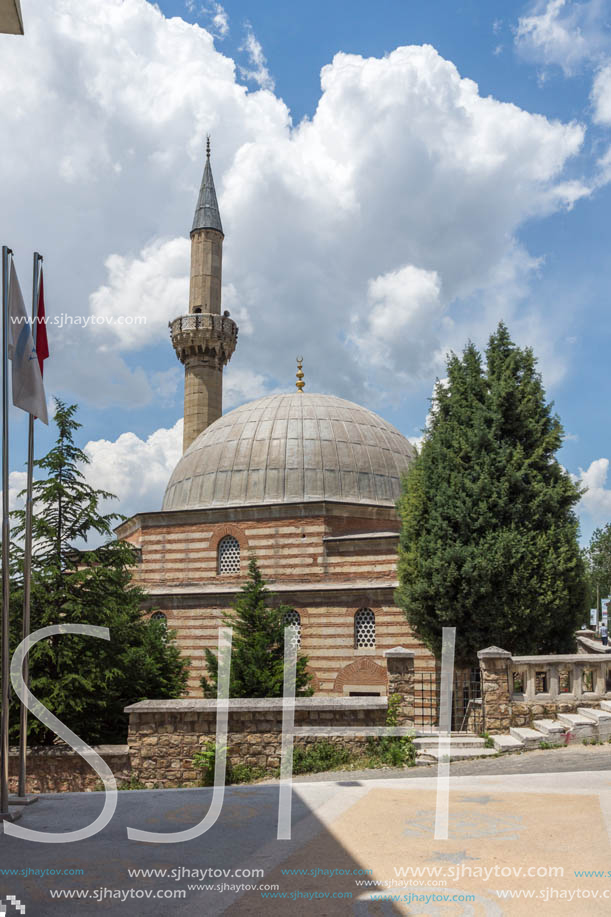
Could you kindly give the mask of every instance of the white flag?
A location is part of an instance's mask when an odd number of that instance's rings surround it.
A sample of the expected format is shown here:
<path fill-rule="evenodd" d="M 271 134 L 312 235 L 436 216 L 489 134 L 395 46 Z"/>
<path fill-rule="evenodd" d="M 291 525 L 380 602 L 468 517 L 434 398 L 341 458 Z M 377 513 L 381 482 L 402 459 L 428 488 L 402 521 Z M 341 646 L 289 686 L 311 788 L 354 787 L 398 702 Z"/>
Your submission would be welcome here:
<path fill-rule="evenodd" d="M 12 382 L 13 404 L 48 424 L 46 400 L 43 383 L 29 320 L 26 310 L 13 260 L 11 268 L 8 304 L 9 322 L 8 356 L 12 363 Z"/>

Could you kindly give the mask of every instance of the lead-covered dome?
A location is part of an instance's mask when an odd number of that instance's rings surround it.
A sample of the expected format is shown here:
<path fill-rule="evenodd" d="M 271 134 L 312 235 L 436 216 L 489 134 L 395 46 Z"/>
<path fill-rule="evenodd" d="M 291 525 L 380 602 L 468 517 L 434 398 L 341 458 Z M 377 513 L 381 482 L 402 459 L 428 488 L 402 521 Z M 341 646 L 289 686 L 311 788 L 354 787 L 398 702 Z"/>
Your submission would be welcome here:
<path fill-rule="evenodd" d="M 335 396 L 295 392 L 264 397 L 233 410 L 218 419 L 196 438 L 179 461 L 168 484 L 162 510 L 287 503 L 323 500 L 392 506 L 400 495 L 400 479 L 415 456 L 415 448 L 393 426 L 374 413 L 358 405 Z"/>

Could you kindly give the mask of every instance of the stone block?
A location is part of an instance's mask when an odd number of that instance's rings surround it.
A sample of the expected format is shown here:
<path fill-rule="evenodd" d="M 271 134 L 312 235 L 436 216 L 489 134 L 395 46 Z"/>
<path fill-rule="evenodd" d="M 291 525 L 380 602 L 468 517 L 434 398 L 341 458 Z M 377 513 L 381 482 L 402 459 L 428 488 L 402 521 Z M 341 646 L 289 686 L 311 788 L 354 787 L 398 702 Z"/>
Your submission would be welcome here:
<path fill-rule="evenodd" d="M 494 748 L 498 751 L 503 753 L 518 752 L 524 750 L 524 745 L 522 741 L 509 734 L 501 734 L 499 735 L 489 735 L 493 742 Z"/>
<path fill-rule="evenodd" d="M 579 707 L 577 713 L 583 715 L 587 719 L 591 719 L 596 725 L 598 733 L 598 738 L 602 741 L 607 741 L 611 735 L 611 712 L 595 708 L 587 708 Z"/>
<path fill-rule="evenodd" d="M 508 734 L 522 742 L 525 748 L 534 748 L 539 747 L 543 737 L 542 733 L 534 729 L 527 727 L 511 727 Z"/>
<path fill-rule="evenodd" d="M 564 724 L 558 720 L 544 718 L 536 720 L 532 723 L 534 728 L 543 735 L 545 741 L 560 744 L 565 744 L 565 737 L 567 730 L 566 724 Z"/>
<path fill-rule="evenodd" d="M 581 714 L 571 714 L 567 713 L 558 715 L 558 720 L 562 723 L 566 725 L 569 745 L 578 742 L 586 738 L 597 738 L 598 730 L 594 720 L 586 717 Z"/>

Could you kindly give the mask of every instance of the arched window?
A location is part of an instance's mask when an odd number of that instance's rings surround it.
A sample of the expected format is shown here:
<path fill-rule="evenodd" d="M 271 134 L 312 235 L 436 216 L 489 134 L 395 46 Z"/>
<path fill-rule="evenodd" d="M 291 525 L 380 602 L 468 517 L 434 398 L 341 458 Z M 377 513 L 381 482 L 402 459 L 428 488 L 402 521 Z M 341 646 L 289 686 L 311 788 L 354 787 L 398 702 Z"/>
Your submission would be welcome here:
<path fill-rule="evenodd" d="M 150 620 L 158 622 L 163 628 L 164 633 L 163 637 L 164 641 L 167 637 L 167 618 L 165 614 L 161 611 L 157 611 L 151 615 Z"/>
<path fill-rule="evenodd" d="M 375 647 L 375 616 L 372 610 L 364 608 L 356 612 L 354 620 L 355 638 L 355 648 L 368 648 Z"/>
<path fill-rule="evenodd" d="M 234 574 L 240 572 L 240 546 L 238 541 L 233 535 L 227 535 L 220 540 L 218 547 L 218 574 Z"/>
<path fill-rule="evenodd" d="M 295 646 L 298 650 L 301 646 L 301 623 L 300 614 L 295 610 L 289 610 L 284 617 L 284 627 L 290 628 L 291 634 L 291 645 Z"/>

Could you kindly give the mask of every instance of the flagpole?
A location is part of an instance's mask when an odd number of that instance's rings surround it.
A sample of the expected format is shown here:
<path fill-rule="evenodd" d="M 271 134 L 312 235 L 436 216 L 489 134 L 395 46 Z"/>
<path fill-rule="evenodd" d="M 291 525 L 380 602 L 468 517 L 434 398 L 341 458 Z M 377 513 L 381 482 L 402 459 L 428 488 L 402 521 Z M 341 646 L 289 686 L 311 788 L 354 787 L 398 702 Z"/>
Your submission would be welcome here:
<path fill-rule="evenodd" d="M 30 635 L 30 600 L 31 578 L 32 536 L 32 499 L 33 477 L 34 435 L 34 416 L 28 413 L 28 446 L 24 558 L 23 632 L 23 640 Z M 18 784 L 18 800 L 11 800 L 27 804 L 37 801 L 37 796 L 28 796 L 26 787 L 27 779 L 27 737 L 28 711 L 26 705 L 21 703 L 20 714 L 19 775 Z M 33 256 L 32 319 L 32 333 L 35 346 L 38 327 L 37 321 L 39 302 L 40 276 L 40 266 L 44 258 L 36 251 Z M 29 659 L 26 653 L 23 665 L 23 677 L 25 684 L 29 687 Z"/>
<path fill-rule="evenodd" d="M 8 792 L 9 739 L 9 609 L 10 593 L 9 570 L 9 540 L 10 536 L 9 521 L 8 416 L 8 293 L 9 275 L 9 256 L 13 251 L 6 246 L 2 246 L 2 326 L 3 330 L 2 345 L 2 574 L 1 669 L 1 693 L 2 703 L 0 721 L 0 748 L 1 752 L 0 771 L 0 820 L 13 820 L 9 809 Z"/>

